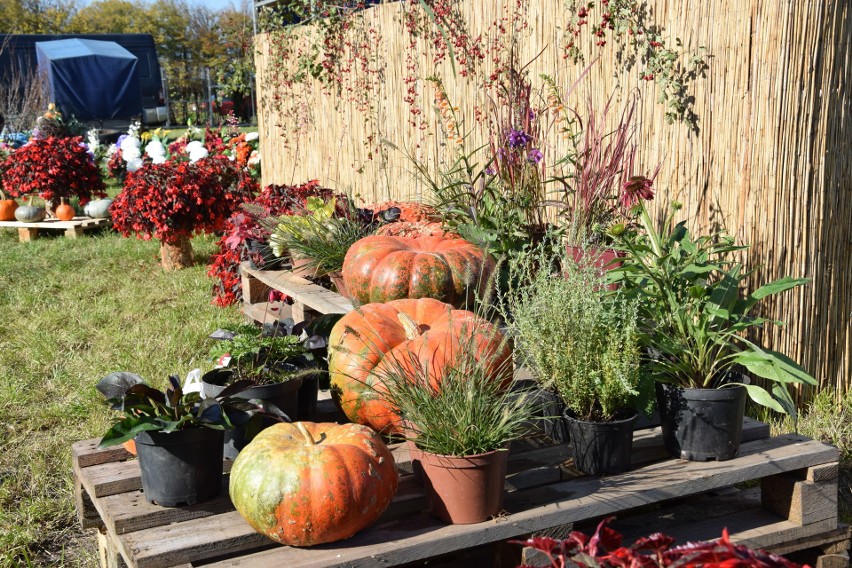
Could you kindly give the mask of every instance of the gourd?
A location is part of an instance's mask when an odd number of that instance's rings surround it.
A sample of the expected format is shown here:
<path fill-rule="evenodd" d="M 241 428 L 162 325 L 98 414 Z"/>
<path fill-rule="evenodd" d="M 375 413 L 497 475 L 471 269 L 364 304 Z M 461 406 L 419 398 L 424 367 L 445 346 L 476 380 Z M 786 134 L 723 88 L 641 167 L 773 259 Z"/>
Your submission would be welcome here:
<path fill-rule="evenodd" d="M 378 435 L 364 426 L 347 424 L 298 422 L 276 424 L 262 431 L 240 452 L 230 472 L 230 495 L 235 508 L 255 530 L 280 543 L 293 546 L 308 546 L 346 539 L 374 522 L 388 506 L 396 492 L 398 479 L 392 454 Z"/>
<path fill-rule="evenodd" d="M 0 190 L 0 221 L 11 221 L 15 219 L 15 211 L 18 206 L 17 202 L 13 199 L 7 199 L 4 193 Z"/>
<path fill-rule="evenodd" d="M 43 221 L 46 216 L 46 211 L 44 207 L 20 206 L 14 211 L 15 218 L 19 221 L 27 223 L 31 223 Z"/>
<path fill-rule="evenodd" d="M 112 199 L 105 198 L 88 202 L 84 208 L 84 214 L 92 218 L 105 218 L 109 217 L 109 208 L 112 203 Z"/>
<path fill-rule="evenodd" d="M 63 221 L 69 221 L 73 219 L 76 214 L 74 207 L 69 204 L 65 203 L 61 203 L 56 209 L 54 213 L 57 218 Z"/>
<path fill-rule="evenodd" d="M 400 420 L 379 393 L 383 390 L 382 376 L 389 371 L 410 370 L 414 364 L 429 370 L 429 381 L 433 387 L 439 388 L 446 368 L 461 350 L 473 350 L 476 360 L 488 365 L 487 374 L 507 387 L 512 378 L 511 347 L 495 325 L 469 311 L 455 309 L 449 305 L 433 299 L 404 299 L 381 304 L 367 304 L 347 314 L 336 323 L 329 337 L 329 367 L 332 395 L 336 403 L 352 422 L 366 425 L 382 433 L 401 432 Z"/>
<path fill-rule="evenodd" d="M 458 307 L 471 306 L 477 291 L 484 287 L 494 268 L 493 259 L 480 248 L 462 239 L 435 237 L 399 237 L 372 235 L 355 242 L 345 256 L 342 273 L 343 279 L 352 297 L 360 303 L 383 302 L 407 298 L 434 298 Z"/>

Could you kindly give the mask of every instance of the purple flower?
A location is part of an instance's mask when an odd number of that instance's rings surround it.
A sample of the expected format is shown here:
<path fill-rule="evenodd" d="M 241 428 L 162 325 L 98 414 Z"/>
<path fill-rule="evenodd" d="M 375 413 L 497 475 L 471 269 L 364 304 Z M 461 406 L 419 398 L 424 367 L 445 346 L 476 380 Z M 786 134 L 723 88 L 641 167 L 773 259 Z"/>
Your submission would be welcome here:
<path fill-rule="evenodd" d="M 508 145 L 512 148 L 517 149 L 525 147 L 532 139 L 530 135 L 521 130 L 511 130 L 507 136 L 506 140 Z"/>
<path fill-rule="evenodd" d="M 490 166 L 484 170 L 484 173 L 489 176 L 493 176 L 496 173 L 494 169 Z"/>
<path fill-rule="evenodd" d="M 123 134 L 118 137 L 118 138 L 116 142 L 116 148 L 121 148 L 122 141 L 123 142 L 128 136 L 127 134 Z"/>
<path fill-rule="evenodd" d="M 539 150 L 534 148 L 529 151 L 527 158 L 527 161 L 532 164 L 536 164 L 540 163 L 543 158 L 543 153 Z"/>

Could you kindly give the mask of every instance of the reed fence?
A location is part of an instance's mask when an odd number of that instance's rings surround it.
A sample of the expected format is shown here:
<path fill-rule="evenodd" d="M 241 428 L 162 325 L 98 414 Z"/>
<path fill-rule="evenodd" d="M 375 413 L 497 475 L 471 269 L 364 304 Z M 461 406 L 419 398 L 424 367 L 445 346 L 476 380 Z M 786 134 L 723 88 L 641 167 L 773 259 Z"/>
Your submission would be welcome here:
<path fill-rule="evenodd" d="M 616 58 L 615 50 L 605 50 L 573 94 L 576 105 L 590 97 L 600 108 L 611 94 L 620 105 L 634 92 L 640 95 L 638 138 L 642 163 L 649 169 L 659 163 L 657 211 L 660 216 L 673 199 L 685 204 L 680 214 L 696 230 L 726 229 L 738 242 L 751 244 L 746 263 L 755 270 L 752 285 L 786 275 L 811 278 L 813 282 L 768 303 L 764 315 L 787 322 L 783 328 L 769 327 L 756 339 L 801 363 L 826 387 L 836 389 L 838 396 L 852 387 L 852 122 L 848 87 L 852 81 L 852 11 L 845 0 L 734 1 L 730 0 L 658 1 L 651 3 L 653 21 L 691 49 L 704 45 L 710 55 L 708 71 L 692 85 L 698 132 L 683 123 L 667 124 L 653 82 L 641 81 L 638 67 L 628 68 Z M 404 101 L 408 36 L 401 31 L 399 3 L 373 7 L 364 14 L 377 33 L 378 70 L 368 109 L 359 108 L 314 83 L 286 102 L 299 112 L 284 119 L 271 101 L 276 89 L 268 77 L 271 66 L 282 64 L 269 58 L 270 35 L 256 36 L 259 103 L 264 183 L 296 183 L 311 179 L 361 196 L 366 202 L 392 198 L 428 199 L 428 194 L 412 173 L 411 163 L 399 151 L 369 142 L 384 138 L 425 161 L 438 162 L 446 150 L 436 112 L 431 108 L 432 92 L 422 79 L 431 73 L 443 77 L 449 96 L 472 123 L 472 102 L 482 98 L 481 84 L 475 77 L 454 76 L 447 62 L 433 67 L 430 45 L 418 44 L 418 95 L 424 109 L 425 131 L 411 125 L 411 109 Z M 574 82 L 582 68 L 566 61 L 557 49 L 567 14 L 562 0 L 533 0 L 527 3 L 529 28 L 523 32 L 519 60 L 532 62 L 529 69 L 534 87 L 540 87 L 539 73 L 551 74 L 564 88 Z M 509 0 L 463 0 L 457 4 L 474 35 L 516 4 Z"/>

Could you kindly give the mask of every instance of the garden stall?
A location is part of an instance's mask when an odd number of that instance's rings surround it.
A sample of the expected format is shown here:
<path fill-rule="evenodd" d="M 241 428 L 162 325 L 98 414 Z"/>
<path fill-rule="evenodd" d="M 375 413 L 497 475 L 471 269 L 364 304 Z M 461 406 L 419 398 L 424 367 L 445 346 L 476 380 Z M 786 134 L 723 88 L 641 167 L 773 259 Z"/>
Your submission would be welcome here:
<path fill-rule="evenodd" d="M 495 67 L 490 46 L 515 36 L 518 62 L 526 67 L 535 93 L 545 90 L 539 74 L 551 75 L 557 85 L 567 87 L 578 81 L 571 104 L 580 105 L 588 98 L 601 109 L 611 95 L 617 106 L 638 92 L 641 160 L 650 169 L 662 165 L 654 185 L 661 190 L 655 205 L 660 219 L 672 200 L 686 204 L 680 215 L 691 228 L 705 233 L 722 227 L 739 242 L 751 244 L 748 268 L 755 269 L 752 284 L 789 274 L 813 279 L 810 285 L 768 304 L 764 317 L 786 321 L 787 327 L 764 330 L 754 339 L 801 362 L 826 387 L 835 387 L 839 397 L 852 382 L 852 329 L 849 324 L 852 272 L 850 263 L 852 175 L 848 141 L 852 126 L 847 85 L 852 78 L 849 65 L 852 25 L 843 2 L 729 2 L 656 2 L 640 10 L 635 20 L 662 31 L 671 49 L 684 54 L 677 64 L 688 68 L 692 55 L 703 59 L 707 68 L 694 67 L 694 73 L 667 74 L 660 60 L 647 60 L 645 51 L 632 51 L 627 31 L 601 39 L 587 31 L 603 17 L 599 7 L 587 15 L 579 3 L 554 0 L 531 2 L 465 0 L 456 4 L 444 24 L 454 45 L 452 54 L 434 33 L 408 34 L 409 21 L 424 21 L 417 2 L 390 2 L 363 11 L 363 24 L 354 25 L 333 56 L 315 59 L 320 78 L 293 81 L 309 54 L 287 31 L 273 30 L 256 36 L 261 139 L 265 152 L 263 183 L 295 183 L 319 177 L 320 183 L 353 190 L 369 202 L 389 197 L 429 199 L 429 192 L 417 179 L 407 153 L 431 165 L 447 159 L 448 144 L 432 102 L 434 94 L 425 77 L 438 75 L 468 125 L 468 149 L 488 141 L 472 127 L 486 103 L 484 83 Z M 585 63 L 574 64 L 565 56 L 575 47 L 585 55 Z M 308 45 L 315 40 L 317 31 L 305 26 L 300 33 Z M 466 63 L 477 57 L 476 49 L 487 51 L 481 63 L 468 71 Z M 567 32 L 584 17 L 588 20 L 577 36 Z M 633 6 L 634 2 L 609 2 L 610 10 Z M 553 155 L 559 156 L 560 140 L 553 139 Z M 669 124 L 667 114 L 683 115 Z M 668 103 L 654 102 L 665 93 Z"/>

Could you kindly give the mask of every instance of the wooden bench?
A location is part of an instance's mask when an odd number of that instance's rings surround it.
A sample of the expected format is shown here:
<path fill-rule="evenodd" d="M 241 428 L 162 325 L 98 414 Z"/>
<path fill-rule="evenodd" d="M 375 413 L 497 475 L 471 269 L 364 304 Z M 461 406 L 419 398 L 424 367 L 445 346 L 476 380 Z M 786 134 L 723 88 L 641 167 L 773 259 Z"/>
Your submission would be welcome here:
<path fill-rule="evenodd" d="M 242 262 L 240 268 L 242 281 L 243 303 L 242 309 L 247 319 L 260 323 L 269 322 L 286 317 L 279 311 L 271 311 L 268 300 L 269 290 L 277 290 L 289 296 L 293 301 L 289 313 L 296 323 L 310 319 L 315 314 L 347 313 L 355 308 L 351 301 L 336 293 L 294 274 L 288 270 L 261 270 L 253 269 L 248 262 Z"/>
<path fill-rule="evenodd" d="M 111 224 L 111 219 L 95 219 L 83 216 L 78 216 L 69 221 L 64 221 L 57 219 L 47 219 L 41 222 L 27 223 L 16 221 L 0 221 L 0 228 L 18 228 L 19 242 L 27 242 L 37 237 L 40 230 L 62 230 L 67 238 L 75 239 L 84 234 L 84 231 L 112 225 Z"/>
<path fill-rule="evenodd" d="M 600 478 L 584 478 L 571 468 L 568 445 L 555 445 L 543 436 L 530 436 L 511 445 L 505 511 L 496 519 L 474 525 L 446 525 L 424 513 L 425 501 L 420 485 L 414 480 L 405 445 L 392 446 L 401 475 L 400 489 L 391 506 L 377 523 L 348 540 L 309 548 L 294 548 L 279 545 L 254 532 L 233 508 L 227 494 L 227 477 L 220 498 L 189 507 L 165 508 L 147 503 L 142 493 L 137 462 L 121 448 L 97 449 L 97 439 L 77 442 L 72 450 L 79 520 L 84 528 L 97 528 L 103 567 L 213 567 L 393 566 L 430 560 L 429 566 L 442 565 L 434 558 L 545 531 L 564 536 L 570 528 L 614 514 L 626 524 L 622 530 L 629 531 L 630 515 L 638 511 L 647 516 L 633 521 L 640 535 L 656 531 L 668 514 L 671 534 L 696 540 L 718 538 L 726 525 L 735 540 L 751 547 L 788 552 L 820 545 L 827 551 L 849 547 L 848 529 L 837 524 L 837 448 L 793 434 L 770 438 L 767 425 L 747 419 L 739 458 L 723 462 L 688 462 L 669 458 L 663 449 L 659 427 L 635 431 L 634 469 L 627 473 Z M 697 521 L 685 522 L 679 509 L 688 506 L 699 511 Z M 751 481 L 755 489 L 740 491 L 730 486 Z M 716 504 L 715 508 L 695 504 L 692 500 L 701 498 Z M 504 554 L 508 549 L 520 554 L 518 545 L 502 545 Z M 729 497 L 736 491 L 743 493 L 736 500 Z"/>

